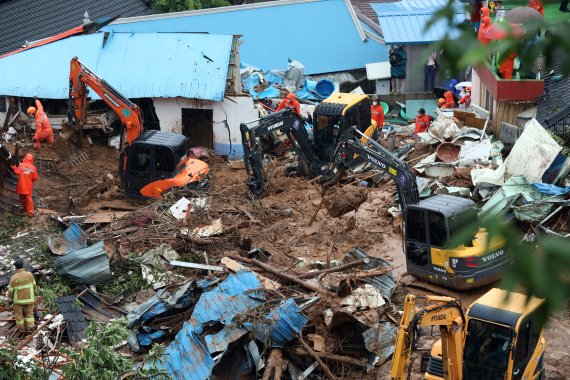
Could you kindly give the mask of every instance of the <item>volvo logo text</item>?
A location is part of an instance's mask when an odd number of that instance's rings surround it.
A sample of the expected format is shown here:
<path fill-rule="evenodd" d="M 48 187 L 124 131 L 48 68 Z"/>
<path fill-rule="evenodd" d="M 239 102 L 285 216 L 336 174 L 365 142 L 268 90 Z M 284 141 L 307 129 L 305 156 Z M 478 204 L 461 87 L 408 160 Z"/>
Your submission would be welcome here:
<path fill-rule="evenodd" d="M 491 261 L 500 257 L 504 255 L 504 250 L 501 250 L 489 255 L 482 258 L 482 261 L 485 262 Z"/>

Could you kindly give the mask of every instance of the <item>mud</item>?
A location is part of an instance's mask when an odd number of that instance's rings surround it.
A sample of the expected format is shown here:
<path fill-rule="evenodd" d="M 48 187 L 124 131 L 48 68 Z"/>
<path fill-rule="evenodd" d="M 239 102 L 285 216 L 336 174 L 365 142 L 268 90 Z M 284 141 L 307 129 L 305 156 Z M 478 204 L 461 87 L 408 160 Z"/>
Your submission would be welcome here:
<path fill-rule="evenodd" d="M 235 233 L 199 249 L 207 251 L 212 265 L 228 253 L 256 247 L 264 249 L 271 254 L 272 265 L 283 268 L 285 273 L 294 273 L 298 257 L 326 262 L 343 258 L 347 251 L 356 246 L 373 256 L 380 257 L 391 263 L 397 282 L 406 272 L 401 232 L 386 209 L 395 205 L 394 198 L 395 188 L 390 183 L 371 189 L 348 185 L 341 187 L 329 198 L 329 205 L 317 210 L 321 200 L 321 188 L 306 179 L 287 176 L 284 169 L 286 161 L 275 161 L 266 195 L 260 200 L 251 200 L 245 185 L 246 173 L 242 166 L 231 163 L 222 158 L 214 156 L 209 159 L 212 187 L 210 193 L 211 204 L 209 214 L 200 216 L 200 222 L 206 223 L 216 218 L 221 218 L 224 226 L 236 226 Z M 80 152 L 64 140 L 44 149 L 36 161 L 40 177 L 36 187 L 36 199 L 41 208 L 40 217 L 31 222 L 44 226 L 47 220 L 41 215 L 54 214 L 65 215 L 88 213 L 101 208 L 126 209 L 140 207 L 123 198 L 110 177 L 117 177 L 118 155 L 114 149 L 103 146 L 87 146 Z M 570 357 L 567 345 L 570 340 L 570 319 L 567 312 L 551 318 L 544 334 L 547 340 L 546 363 L 548 378 L 565 379 L 570 373 Z M 330 334 L 322 322 L 324 309 L 330 306 L 324 299 L 319 305 L 306 311 L 311 321 L 307 330 L 325 337 L 327 347 L 335 347 L 337 338 Z M 425 295 L 430 292 L 409 287 L 400 287 L 391 302 L 401 307 L 406 292 Z M 490 288 L 486 287 L 473 292 L 457 293 L 465 308 Z M 359 378 L 373 379 L 389 378 L 389 364 Z M 146 246 L 142 238 L 139 244 L 135 243 L 128 247 L 128 252 L 144 252 Z M 81 152 L 85 153 L 74 166 L 72 158 Z M 196 249 L 187 245 L 183 257 Z M 449 181 L 466 181 L 465 178 L 449 177 Z M 429 340 L 422 347 L 426 352 L 432 344 Z M 31 151 L 31 147 L 24 147 L 21 154 Z M 419 367 L 419 359 L 413 365 Z"/>
<path fill-rule="evenodd" d="M 324 203 L 328 212 L 328 215 L 334 218 L 337 218 L 352 211 L 358 210 L 358 209 L 367 199 L 367 191 L 365 188 L 353 186 L 346 186 L 348 187 L 335 188 L 329 191 L 324 200 Z"/>

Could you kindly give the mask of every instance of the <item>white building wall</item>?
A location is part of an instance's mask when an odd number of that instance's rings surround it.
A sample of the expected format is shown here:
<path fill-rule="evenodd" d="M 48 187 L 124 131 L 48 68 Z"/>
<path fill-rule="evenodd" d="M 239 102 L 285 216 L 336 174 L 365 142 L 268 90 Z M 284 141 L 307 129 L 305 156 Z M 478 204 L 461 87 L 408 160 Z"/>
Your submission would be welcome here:
<path fill-rule="evenodd" d="M 182 98 L 153 98 L 154 105 L 156 113 L 160 122 L 161 130 L 182 134 L 182 108 L 205 109 L 209 109 L 213 110 L 213 128 L 214 150 L 218 155 L 226 155 L 231 158 L 241 158 L 243 155 L 243 150 L 240 131 L 240 123 L 249 121 L 259 118 L 258 112 L 254 105 L 252 98 L 248 96 L 225 97 L 223 102 L 218 102 L 194 99 Z"/>

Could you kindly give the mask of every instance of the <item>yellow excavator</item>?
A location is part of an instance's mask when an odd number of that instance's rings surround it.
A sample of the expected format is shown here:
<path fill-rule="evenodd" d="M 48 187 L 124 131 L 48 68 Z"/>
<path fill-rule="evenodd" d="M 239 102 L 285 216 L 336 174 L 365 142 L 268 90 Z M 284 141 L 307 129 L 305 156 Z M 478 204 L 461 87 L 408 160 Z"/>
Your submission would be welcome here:
<path fill-rule="evenodd" d="M 370 98 L 365 95 L 342 93 L 335 93 L 316 106 L 313 114 L 312 139 L 305 127 L 305 120 L 289 109 L 282 110 L 252 121 L 241 123 L 240 128 L 244 153 L 244 160 L 247 173 L 251 176 L 246 182 L 252 196 L 261 197 L 266 189 L 267 180 L 263 163 L 263 153 L 259 138 L 278 131 L 286 135 L 298 157 L 300 173 L 310 178 L 320 176 L 326 168 L 345 130 L 355 127 L 367 138 L 373 137 L 377 129 L 376 122 L 371 119 L 371 109 Z"/>
<path fill-rule="evenodd" d="M 514 293 L 507 294 L 505 290 L 494 288 L 473 303 L 465 314 L 459 301 L 449 297 L 407 295 L 396 341 L 390 372 L 391 378 L 397 380 L 407 380 L 411 371 L 411 360 L 420 326 L 438 327 L 442 338 L 433 345 L 424 379 L 431 380 L 478 380 L 489 379 L 520 380 L 545 379 L 544 361 L 545 345 L 542 326 L 539 321 L 538 311 L 545 300 L 535 297 L 527 298 L 524 294 Z M 416 302 L 421 300 L 427 303 L 426 307 L 416 311 Z"/>

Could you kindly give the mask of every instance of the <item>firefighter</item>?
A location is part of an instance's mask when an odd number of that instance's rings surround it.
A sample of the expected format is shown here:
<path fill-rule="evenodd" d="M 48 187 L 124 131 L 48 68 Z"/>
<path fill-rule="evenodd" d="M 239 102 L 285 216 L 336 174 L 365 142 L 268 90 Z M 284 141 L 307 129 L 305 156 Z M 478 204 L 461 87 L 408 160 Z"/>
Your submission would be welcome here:
<path fill-rule="evenodd" d="M 34 165 L 34 159 L 32 154 L 26 154 L 22 162 L 17 166 L 12 166 L 12 170 L 18 177 L 16 188 L 16 193 L 20 194 L 20 201 L 27 214 L 30 218 L 34 216 L 34 207 L 32 195 L 33 193 L 33 184 L 39 178 L 36 167 Z"/>
<path fill-rule="evenodd" d="M 424 108 L 420 108 L 415 119 L 415 126 L 414 135 L 417 137 L 419 133 L 423 133 L 427 131 L 430 125 L 431 121 L 431 117 L 425 113 L 425 109 Z"/>
<path fill-rule="evenodd" d="M 289 93 L 280 103 L 275 111 L 279 111 L 288 108 L 292 109 L 298 116 L 301 116 L 300 105 L 301 104 L 297 101 L 296 96 L 294 93 Z"/>
<path fill-rule="evenodd" d="M 454 97 L 452 92 L 451 91 L 447 91 L 444 93 L 444 97 L 446 102 L 446 108 L 455 108 L 456 106 Z"/>
<path fill-rule="evenodd" d="M 41 152 L 41 142 L 46 142 L 50 145 L 54 143 L 54 139 L 53 130 L 46 114 L 40 101 L 37 98 L 35 101 L 36 107 L 30 107 L 27 109 L 27 113 L 30 118 L 35 118 L 35 123 L 36 131 L 32 139 L 36 150 Z"/>
<path fill-rule="evenodd" d="M 16 321 L 16 325 L 20 333 L 32 332 L 34 328 L 34 321 L 33 310 L 35 301 L 36 287 L 36 283 L 32 274 L 23 269 L 23 261 L 19 259 L 14 262 L 16 273 L 11 277 L 8 288 L 8 302 L 13 303 L 14 315 Z"/>
<path fill-rule="evenodd" d="M 372 99 L 371 114 L 372 118 L 376 123 L 377 127 L 383 128 L 384 124 L 384 111 L 382 106 L 379 102 L 377 96 L 373 96 Z"/>
<path fill-rule="evenodd" d="M 467 87 L 465 90 L 466 94 L 459 100 L 459 104 L 464 105 L 465 108 L 469 108 L 471 103 L 471 87 Z"/>

